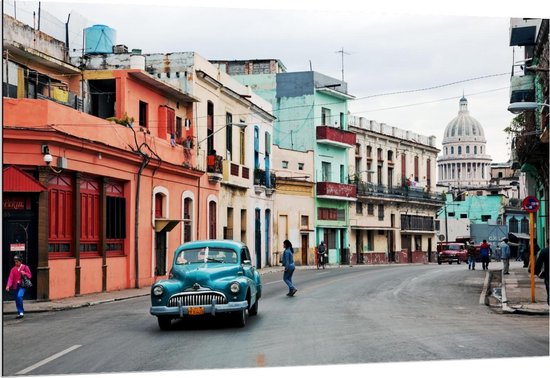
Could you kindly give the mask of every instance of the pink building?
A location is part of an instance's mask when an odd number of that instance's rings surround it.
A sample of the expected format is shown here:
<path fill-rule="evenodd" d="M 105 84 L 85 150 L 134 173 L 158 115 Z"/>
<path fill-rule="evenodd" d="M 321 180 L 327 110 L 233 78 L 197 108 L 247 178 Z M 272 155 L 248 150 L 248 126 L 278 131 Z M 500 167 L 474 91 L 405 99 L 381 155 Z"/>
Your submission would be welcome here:
<path fill-rule="evenodd" d="M 205 172 L 196 168 L 197 153 L 195 143 L 194 104 L 199 100 L 141 70 L 82 71 L 66 63 L 62 58 L 44 54 L 31 54 L 6 35 L 5 43 L 8 53 L 3 63 L 9 72 L 4 80 L 3 117 L 3 276 L 5 281 L 15 254 L 20 254 L 32 270 L 34 284 L 29 297 L 46 300 L 97 292 L 145 286 L 166 275 L 175 248 L 184 241 L 207 238 L 207 229 L 216 220 L 215 209 L 207 200 L 219 192 L 219 183 L 209 181 Z M 38 43 L 51 44 L 51 40 L 36 32 Z M 13 28 L 18 28 L 17 21 L 8 20 Z"/>

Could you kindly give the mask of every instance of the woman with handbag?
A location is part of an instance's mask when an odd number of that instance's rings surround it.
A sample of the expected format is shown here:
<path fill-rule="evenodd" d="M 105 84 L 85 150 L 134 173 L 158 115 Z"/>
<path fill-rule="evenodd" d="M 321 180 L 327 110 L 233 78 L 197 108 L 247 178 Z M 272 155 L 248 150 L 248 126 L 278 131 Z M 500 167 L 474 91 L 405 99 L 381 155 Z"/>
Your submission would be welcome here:
<path fill-rule="evenodd" d="M 19 319 L 24 317 L 23 297 L 27 288 L 31 286 L 30 281 L 32 275 L 28 266 L 22 263 L 20 256 L 16 255 L 14 258 L 15 266 L 11 269 L 6 287 L 6 291 L 14 290 L 15 295 L 15 299 L 18 316 L 17 314 L 16 318 Z"/>

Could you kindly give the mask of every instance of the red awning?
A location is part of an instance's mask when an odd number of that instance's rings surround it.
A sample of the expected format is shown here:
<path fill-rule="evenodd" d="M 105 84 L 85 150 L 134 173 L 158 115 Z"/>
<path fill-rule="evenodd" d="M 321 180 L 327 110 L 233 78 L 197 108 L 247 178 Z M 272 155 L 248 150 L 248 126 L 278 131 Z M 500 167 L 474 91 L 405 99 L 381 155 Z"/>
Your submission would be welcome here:
<path fill-rule="evenodd" d="M 3 169 L 3 177 L 2 188 L 3 192 L 40 192 L 45 191 L 48 189 L 29 174 L 14 166 L 10 166 Z"/>

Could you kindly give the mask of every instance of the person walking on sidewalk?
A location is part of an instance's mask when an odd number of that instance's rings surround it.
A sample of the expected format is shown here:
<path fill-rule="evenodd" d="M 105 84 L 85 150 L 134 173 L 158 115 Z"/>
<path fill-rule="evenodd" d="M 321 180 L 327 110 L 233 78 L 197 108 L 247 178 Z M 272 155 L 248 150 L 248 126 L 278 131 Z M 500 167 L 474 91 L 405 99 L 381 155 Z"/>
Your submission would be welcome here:
<path fill-rule="evenodd" d="M 549 253 L 548 240 L 547 242 L 547 246 L 540 250 L 536 259 L 535 268 L 535 274 L 540 277 L 544 279 L 545 286 L 547 294 L 547 304 L 550 305 L 549 286 L 549 264 L 550 266 L 549 257 Z M 542 272 L 542 277 L 540 276 Z"/>
<path fill-rule="evenodd" d="M 469 270 L 475 270 L 475 248 L 474 244 L 470 242 L 467 245 L 468 267 Z"/>
<path fill-rule="evenodd" d="M 293 285 L 292 278 L 295 268 L 294 260 L 293 255 L 294 251 L 291 242 L 288 240 L 283 241 L 284 249 L 282 260 L 282 264 L 284 267 L 283 281 L 288 285 L 289 291 L 286 295 L 292 297 L 297 291 L 296 287 Z"/>
<path fill-rule="evenodd" d="M 482 244 L 480 246 L 480 253 L 482 264 L 482 269 L 487 271 L 490 260 L 490 247 L 486 240 L 483 240 Z"/>
<path fill-rule="evenodd" d="M 509 273 L 510 258 L 511 256 L 510 247 L 508 244 L 508 239 L 504 238 L 500 244 L 501 256 L 503 263 L 503 274 L 508 275 Z"/>
<path fill-rule="evenodd" d="M 6 292 L 11 290 L 14 292 L 15 296 L 16 307 L 18 315 L 15 317 L 19 319 L 23 318 L 24 314 L 23 298 L 26 290 L 21 284 L 23 276 L 25 276 L 29 279 L 33 277 L 28 266 L 22 263 L 22 260 L 20 256 L 16 255 L 14 258 L 15 266 L 11 269 L 6 287 Z"/>

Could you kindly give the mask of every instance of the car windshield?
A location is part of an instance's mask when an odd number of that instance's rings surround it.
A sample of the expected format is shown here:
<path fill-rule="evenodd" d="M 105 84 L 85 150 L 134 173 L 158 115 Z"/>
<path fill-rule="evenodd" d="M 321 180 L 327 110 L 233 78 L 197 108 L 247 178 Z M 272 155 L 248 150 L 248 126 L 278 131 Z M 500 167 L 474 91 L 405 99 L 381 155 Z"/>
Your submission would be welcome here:
<path fill-rule="evenodd" d="M 181 265 L 185 264 L 210 262 L 227 263 L 237 263 L 237 253 L 231 249 L 212 247 L 203 247 L 205 248 L 189 249 L 180 251 L 176 259 L 176 264 Z"/>
<path fill-rule="evenodd" d="M 460 246 L 461 245 L 448 245 L 447 248 L 449 250 L 459 250 L 461 249 Z"/>

